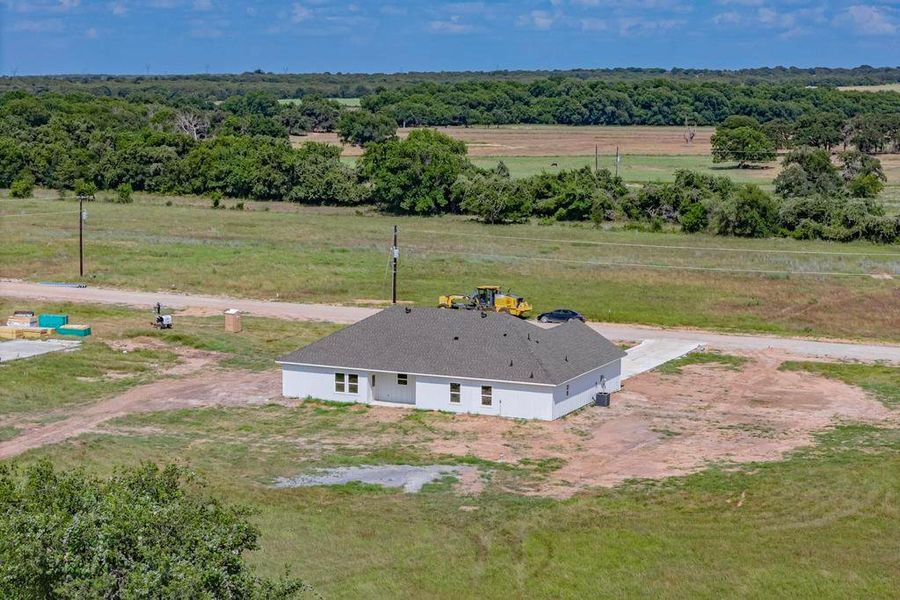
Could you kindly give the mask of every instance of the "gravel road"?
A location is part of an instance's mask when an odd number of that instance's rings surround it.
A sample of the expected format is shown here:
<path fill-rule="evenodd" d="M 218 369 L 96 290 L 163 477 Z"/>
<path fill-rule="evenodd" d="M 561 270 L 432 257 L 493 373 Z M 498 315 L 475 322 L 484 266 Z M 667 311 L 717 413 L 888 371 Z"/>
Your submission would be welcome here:
<path fill-rule="evenodd" d="M 375 314 L 380 309 L 326 304 L 302 304 L 273 301 L 232 298 L 217 296 L 179 294 L 167 292 L 151 292 L 91 287 L 81 288 L 53 286 L 14 280 L 0 280 L 0 296 L 56 302 L 104 303 L 134 306 L 149 309 L 158 301 L 168 308 L 219 311 L 228 308 L 235 308 L 255 316 L 304 321 L 324 321 L 349 324 Z M 650 338 L 696 341 L 706 346 L 724 351 L 777 349 L 795 354 L 843 360 L 900 362 L 900 346 L 887 344 L 870 344 L 757 335 L 726 334 L 701 330 L 607 323 L 589 323 L 592 327 L 609 338 L 618 340 L 639 341 Z"/>

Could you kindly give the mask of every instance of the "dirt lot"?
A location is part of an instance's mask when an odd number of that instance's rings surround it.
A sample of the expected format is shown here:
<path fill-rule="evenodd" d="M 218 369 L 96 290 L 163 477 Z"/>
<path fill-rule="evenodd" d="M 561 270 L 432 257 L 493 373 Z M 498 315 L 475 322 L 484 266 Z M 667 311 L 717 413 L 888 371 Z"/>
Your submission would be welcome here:
<path fill-rule="evenodd" d="M 441 127 L 437 129 L 466 142 L 471 156 L 577 156 L 592 155 L 597 145 L 602 155 L 613 154 L 618 145 L 622 154 L 659 155 L 707 155 L 711 153 L 710 138 L 714 131 L 712 127 L 696 127 L 694 141 L 689 145 L 685 143 L 683 127 L 621 127 L 617 126 L 577 127 L 532 125 L 534 126 L 508 126 L 497 128 L 471 127 Z M 315 133 L 307 136 L 293 138 L 295 145 L 304 141 L 321 141 L 339 144 L 336 133 Z M 344 146 L 344 156 L 355 156 L 363 153 L 359 147 Z M 411 128 L 398 129 L 398 135 L 402 138 L 407 137 Z"/>
<path fill-rule="evenodd" d="M 511 465 L 513 471 L 497 470 L 490 476 L 492 484 L 517 493 L 567 497 L 592 486 L 611 486 L 635 478 L 660 478 L 694 472 L 711 464 L 777 460 L 791 450 L 810 443 L 815 433 L 840 420 L 899 425 L 900 416 L 858 388 L 803 372 L 777 370 L 782 361 L 797 357 L 770 350 L 741 353 L 748 360 L 738 367 L 715 364 L 687 364 L 679 374 L 646 373 L 630 379 L 608 409 L 589 407 L 555 422 L 524 421 L 478 416 L 419 413 L 424 427 L 410 427 L 411 410 L 377 407 L 346 411 L 340 429 L 319 431 L 312 437 L 293 440 L 305 452 L 319 453 L 334 449 L 385 447 L 399 445 L 433 455 L 468 456 Z M 298 404 L 281 398 L 279 371 L 253 372 L 215 368 L 216 353 L 182 349 L 182 362 L 159 381 L 136 388 L 96 404 L 34 420 L 14 439 L 0 444 L 0 459 L 43 445 L 56 443 L 96 429 L 105 422 L 131 413 L 211 406 L 248 406 L 271 402 Z M 149 339 L 129 340 L 123 350 L 157 346 L 160 342 Z M 467 480 L 461 491 L 471 494 L 485 482 Z M 531 464 L 532 474 L 524 477 L 515 468 Z"/>

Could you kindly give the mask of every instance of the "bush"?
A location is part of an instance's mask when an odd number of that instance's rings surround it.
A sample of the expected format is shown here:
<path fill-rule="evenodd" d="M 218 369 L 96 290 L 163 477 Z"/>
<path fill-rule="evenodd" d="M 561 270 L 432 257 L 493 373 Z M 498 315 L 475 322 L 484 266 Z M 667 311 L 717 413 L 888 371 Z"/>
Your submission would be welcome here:
<path fill-rule="evenodd" d="M 133 203 L 133 189 L 131 185 L 127 183 L 121 183 L 116 189 L 116 202 L 124 204 Z"/>
<path fill-rule="evenodd" d="M 851 196 L 858 198 L 875 198 L 884 188 L 884 184 L 875 173 L 859 174 L 847 183 L 847 187 Z"/>
<path fill-rule="evenodd" d="M 709 215 L 706 206 L 701 202 L 696 202 L 689 207 L 680 217 L 682 231 L 689 233 L 696 233 L 706 230 L 709 225 Z"/>
<path fill-rule="evenodd" d="M 56 470 L 46 459 L 20 472 L 8 466 L 0 467 L 0 598 L 296 598 L 307 589 L 300 580 L 267 581 L 255 575 L 246 563 L 245 554 L 258 548 L 259 529 L 250 522 L 250 510 L 239 506 L 229 506 L 203 494 L 189 473 L 173 465 L 161 469 L 149 463 L 137 468 L 119 471 L 109 479 L 97 479 L 70 469 Z"/>
<path fill-rule="evenodd" d="M 723 199 L 711 203 L 709 218 L 711 230 L 719 235 L 730 235 L 742 237 L 765 237 L 775 232 L 778 218 L 778 207 L 773 198 L 757 186 L 750 184 L 746 184 L 739 187 L 735 193 Z"/>
<path fill-rule="evenodd" d="M 75 194 L 89 200 L 94 200 L 97 192 L 97 187 L 95 183 L 91 181 L 86 181 L 83 179 L 76 179 L 74 183 L 74 188 Z"/>
<path fill-rule="evenodd" d="M 532 205 L 530 197 L 523 193 L 519 185 L 507 178 L 497 175 L 481 175 L 472 180 L 458 183 L 458 192 L 462 197 L 460 204 L 463 211 L 478 216 L 484 223 L 515 223 L 527 220 L 532 213 Z"/>
<path fill-rule="evenodd" d="M 13 181 L 10 188 L 10 196 L 13 198 L 29 198 L 33 196 L 34 182 L 34 178 L 29 174 L 22 174 Z"/>

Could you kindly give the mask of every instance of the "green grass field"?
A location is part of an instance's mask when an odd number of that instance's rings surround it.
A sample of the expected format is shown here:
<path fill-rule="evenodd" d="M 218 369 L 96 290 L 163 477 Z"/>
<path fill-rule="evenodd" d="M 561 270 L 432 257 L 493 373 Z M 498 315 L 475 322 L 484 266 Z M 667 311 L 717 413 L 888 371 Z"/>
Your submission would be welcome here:
<path fill-rule="evenodd" d="M 729 164 L 714 164 L 710 156 L 680 155 L 622 155 L 619 164 L 619 172 L 625 181 L 631 183 L 644 183 L 652 181 L 673 181 L 675 170 L 684 169 L 715 175 L 725 175 L 737 181 L 770 185 L 777 173 L 776 162 L 759 169 L 738 169 Z M 492 168 L 501 160 L 509 168 L 511 176 L 515 178 L 527 177 L 540 173 L 579 168 L 585 166 L 594 167 L 595 161 L 594 156 L 498 156 L 482 157 L 471 157 L 472 163 L 484 168 Z M 615 156 L 603 155 L 598 160 L 599 167 L 615 171 Z"/>
<path fill-rule="evenodd" d="M 71 440 L 32 451 L 8 462 L 26 464 L 47 457 L 60 468 L 82 468 L 101 475 L 144 461 L 182 464 L 198 474 L 215 497 L 253 507 L 261 533 L 261 548 L 247 557 L 261 573 L 276 577 L 287 571 L 304 579 L 328 598 L 458 598 L 461 590 L 471 597 L 579 598 L 585 597 L 658 598 L 772 597 L 890 598 L 900 584 L 897 491 L 900 487 L 900 436 L 897 431 L 845 423 L 820 435 L 815 444 L 778 462 L 712 466 L 697 474 L 651 482 L 631 482 L 615 488 L 585 490 L 567 501 L 506 492 L 557 467 L 536 459 L 507 465 L 429 452 L 427 441 L 436 436 L 462 435 L 442 426 L 452 415 L 416 411 L 390 422 L 372 418 L 366 406 L 306 402 L 298 406 L 188 409 L 126 416 Z M 223 368 L 261 368 L 260 361 L 329 332 L 333 325 L 247 319 L 244 334 L 222 334 L 220 317 L 177 317 L 177 330 L 159 333 L 146 326 L 148 311 L 87 305 L 35 303 L 35 310 L 71 313 L 95 323 L 98 345 L 130 337 L 156 336 L 160 341 L 221 352 Z M 430 484 L 418 495 L 364 485 L 287 489 L 272 488 L 274 478 L 335 465 L 464 463 L 478 467 L 487 481 L 481 495 L 461 495 L 446 481 Z M 66 390 L 47 389 L 50 365 L 61 385 L 117 362 L 118 357 L 61 355 L 70 365 L 55 365 L 56 356 L 43 356 L 18 364 L 14 388 L 0 387 L 0 421 L 12 414 L 6 400 L 10 390 L 34 389 L 46 397 Z M 881 365 L 802 363 L 784 364 L 865 387 L 892 406 L 900 396 L 900 368 Z M 736 356 L 697 354 L 692 362 L 721 362 L 724 368 L 741 368 Z M 17 436 L 17 423 L 0 423 L 0 440 Z M 94 399 L 117 390 L 93 388 Z"/>
<path fill-rule="evenodd" d="M 249 558 L 264 573 L 275 577 L 286 570 L 307 580 L 328 598 L 458 598 L 461 590 L 470 597 L 574 598 L 591 597 L 660 598 L 783 597 L 808 598 L 891 598 L 900 583 L 896 562 L 898 552 L 896 491 L 900 485 L 900 438 L 896 432 L 845 425 L 823 436 L 818 447 L 800 452 L 784 462 L 747 465 L 741 468 L 716 467 L 692 476 L 584 493 L 565 501 L 487 491 L 478 497 L 459 496 L 444 484 L 431 484 L 418 496 L 360 485 L 286 490 L 269 487 L 274 477 L 328 464 L 427 463 L 441 458 L 377 443 L 365 450 L 337 447 L 322 461 L 308 441 L 339 437 L 346 426 L 374 427 L 351 409 L 305 407 L 294 409 L 273 406 L 248 409 L 209 409 L 134 416 L 109 425 L 129 427 L 127 435 L 96 433 L 27 454 L 24 462 L 47 456 L 60 466 L 83 467 L 99 474 L 152 457 L 159 463 L 172 461 L 191 467 L 203 477 L 214 495 L 254 507 L 262 532 L 261 549 Z M 425 426 L 439 414 L 418 417 Z"/>
<path fill-rule="evenodd" d="M 861 243 L 799 242 L 787 239 L 751 240 L 626 230 L 599 230 L 585 224 L 485 226 L 462 217 L 391 217 L 368 210 L 299 207 L 278 203 L 246 203 L 248 211 L 213 210 L 204 198 L 172 199 L 174 206 L 165 206 L 162 198 L 141 197 L 131 206 L 97 202 L 87 207 L 86 250 L 87 283 L 91 285 L 232 295 L 242 297 L 349 303 L 386 302 L 389 297 L 388 249 L 392 225 L 401 227 L 400 298 L 431 307 L 441 293 L 470 291 L 475 285 L 495 282 L 528 298 L 539 312 L 561 306 L 571 307 L 596 320 L 859 338 L 900 339 L 900 314 L 896 311 L 900 265 L 897 248 Z M 42 281 L 77 280 L 77 227 L 74 201 L 0 200 L 0 276 Z M 894 279 L 858 276 L 865 273 L 893 274 Z M 785 272 L 821 273 L 816 275 L 789 275 Z"/>

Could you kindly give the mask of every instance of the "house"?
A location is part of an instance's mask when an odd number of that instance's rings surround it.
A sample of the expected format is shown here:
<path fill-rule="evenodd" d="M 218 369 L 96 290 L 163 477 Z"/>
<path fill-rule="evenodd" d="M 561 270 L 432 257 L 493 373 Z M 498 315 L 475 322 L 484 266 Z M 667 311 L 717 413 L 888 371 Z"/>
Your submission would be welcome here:
<path fill-rule="evenodd" d="M 278 359 L 282 368 L 284 396 L 361 403 L 383 402 L 434 410 L 497 415 L 507 417 L 552 420 L 590 403 L 598 391 L 614 392 L 620 388 L 622 350 L 582 322 L 573 320 L 546 330 L 510 315 L 490 312 L 391 307 Z"/>

